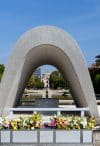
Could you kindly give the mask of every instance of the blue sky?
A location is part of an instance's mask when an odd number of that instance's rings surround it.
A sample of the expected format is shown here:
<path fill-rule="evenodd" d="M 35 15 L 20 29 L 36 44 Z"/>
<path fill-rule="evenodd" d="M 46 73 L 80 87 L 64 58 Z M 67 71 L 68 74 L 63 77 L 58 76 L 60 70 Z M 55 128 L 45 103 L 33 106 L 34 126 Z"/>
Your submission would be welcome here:
<path fill-rule="evenodd" d="M 70 34 L 78 43 L 84 54 L 87 64 L 89 65 L 94 62 L 95 59 L 94 59 L 97 54 L 100 54 L 100 0 L 0 0 L 0 63 L 2 63 L 6 64 L 10 54 L 16 42 L 16 41 L 24 32 L 33 27 L 41 25 L 54 25 L 62 28 Z M 42 69 L 48 71 L 53 68 L 51 68 L 47 66 Z"/>

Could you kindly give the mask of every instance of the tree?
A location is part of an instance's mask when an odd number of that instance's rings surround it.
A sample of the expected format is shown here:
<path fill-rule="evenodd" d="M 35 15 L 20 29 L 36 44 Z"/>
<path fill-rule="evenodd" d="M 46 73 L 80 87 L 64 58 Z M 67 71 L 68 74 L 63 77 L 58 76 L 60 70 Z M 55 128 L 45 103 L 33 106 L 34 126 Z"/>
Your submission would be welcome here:
<path fill-rule="evenodd" d="M 99 65 L 100 67 L 100 55 L 98 55 L 94 58 L 96 58 L 96 62 L 95 60 L 97 67 Z"/>
<path fill-rule="evenodd" d="M 100 55 L 98 55 L 94 58 L 96 59 L 94 64 L 92 64 L 92 65 L 89 69 L 90 74 L 93 85 L 94 89 L 96 94 L 100 94 Z"/>
<path fill-rule="evenodd" d="M 41 82 L 40 78 L 37 77 L 32 75 L 28 82 L 27 87 L 28 88 L 41 89 L 45 88 L 44 87 L 44 83 L 42 82 Z"/>
<path fill-rule="evenodd" d="M 100 74 L 96 74 L 94 80 L 94 85 L 96 86 L 94 86 L 96 93 L 100 93 Z"/>
<path fill-rule="evenodd" d="M 67 85 L 64 79 L 62 74 L 57 70 L 55 71 L 53 71 L 50 76 L 49 80 L 50 88 L 54 89 L 61 88 L 66 88 L 67 86 Z"/>
<path fill-rule="evenodd" d="M 3 64 L 0 64 L 0 83 L 4 72 L 4 70 L 5 68 Z"/>

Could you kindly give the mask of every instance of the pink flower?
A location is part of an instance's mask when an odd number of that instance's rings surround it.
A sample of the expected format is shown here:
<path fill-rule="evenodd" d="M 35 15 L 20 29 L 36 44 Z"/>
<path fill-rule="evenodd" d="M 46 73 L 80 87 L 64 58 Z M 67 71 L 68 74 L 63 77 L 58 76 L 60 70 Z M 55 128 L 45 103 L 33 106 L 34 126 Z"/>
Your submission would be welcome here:
<path fill-rule="evenodd" d="M 44 124 L 42 124 L 44 123 L 40 124 L 40 128 L 42 129 L 45 128 Z"/>
<path fill-rule="evenodd" d="M 47 125 L 50 126 L 56 126 L 56 121 L 52 121 Z"/>

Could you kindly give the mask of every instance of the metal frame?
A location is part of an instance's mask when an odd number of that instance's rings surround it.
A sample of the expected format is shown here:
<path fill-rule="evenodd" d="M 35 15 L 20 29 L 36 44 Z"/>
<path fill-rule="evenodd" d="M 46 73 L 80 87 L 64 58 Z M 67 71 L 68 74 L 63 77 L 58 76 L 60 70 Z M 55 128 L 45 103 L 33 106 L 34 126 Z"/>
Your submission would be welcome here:
<path fill-rule="evenodd" d="M 13 112 L 17 111 L 21 111 L 19 112 L 23 111 L 26 112 L 24 111 L 29 111 L 35 113 L 43 111 L 56 111 L 58 116 L 59 115 L 61 114 L 61 111 L 71 111 L 76 112 L 77 111 L 81 113 L 81 117 L 84 117 L 85 113 L 85 112 L 89 111 L 89 108 L 87 107 L 83 107 L 85 108 L 10 108 L 9 111 L 10 112 L 9 115 L 13 115 Z"/>

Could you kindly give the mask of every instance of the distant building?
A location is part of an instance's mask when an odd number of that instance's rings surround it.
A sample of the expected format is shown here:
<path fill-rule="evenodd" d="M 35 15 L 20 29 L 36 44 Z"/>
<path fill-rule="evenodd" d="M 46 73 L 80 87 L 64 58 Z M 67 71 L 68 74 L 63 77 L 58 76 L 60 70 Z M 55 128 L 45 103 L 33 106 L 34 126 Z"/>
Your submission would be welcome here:
<path fill-rule="evenodd" d="M 45 73 L 41 75 L 41 80 L 44 84 L 44 88 L 49 88 L 50 87 L 49 83 L 50 73 Z"/>
<path fill-rule="evenodd" d="M 41 78 L 41 68 L 37 68 L 34 72 L 33 75 L 39 78 Z"/>

